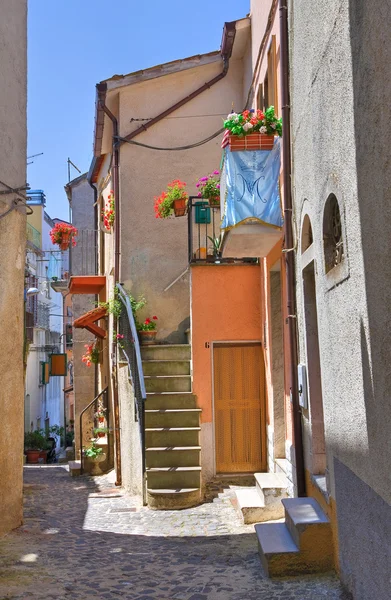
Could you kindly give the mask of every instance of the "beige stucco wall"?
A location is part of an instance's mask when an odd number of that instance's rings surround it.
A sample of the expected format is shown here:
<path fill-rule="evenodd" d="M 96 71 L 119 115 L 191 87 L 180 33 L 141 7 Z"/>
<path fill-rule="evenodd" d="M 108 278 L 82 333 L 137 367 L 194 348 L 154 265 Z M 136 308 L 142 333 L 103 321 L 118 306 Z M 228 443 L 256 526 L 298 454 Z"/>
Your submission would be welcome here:
<path fill-rule="evenodd" d="M 153 210 L 154 196 L 158 196 L 172 179 L 178 178 L 187 183 L 189 193 L 195 195 L 197 179 L 219 167 L 221 157 L 220 136 L 206 144 L 194 149 L 177 152 L 151 150 L 125 144 L 121 148 L 120 156 L 121 218 L 121 279 L 133 295 L 143 294 L 149 302 L 144 314 L 159 316 L 158 338 L 173 342 L 185 343 L 184 331 L 189 325 L 189 276 L 186 272 L 168 291 L 164 290 L 187 269 L 187 218 L 156 219 Z M 188 145 L 206 138 L 222 127 L 223 118 L 229 111 L 233 101 L 236 107 L 241 104 L 241 59 L 230 63 L 228 74 L 224 79 L 137 138 L 139 142 L 162 147 L 172 147 Z M 148 81 L 121 89 L 119 100 L 120 135 L 124 136 L 136 128 L 129 119 L 155 116 L 221 72 L 223 63 L 218 62 Z"/>
<path fill-rule="evenodd" d="M 0 412 L 2 420 L 2 451 L 0 455 L 0 509 L 2 517 L 0 521 L 0 535 L 21 524 L 22 520 L 22 472 L 24 413 L 23 350 L 23 301 L 26 216 L 15 210 L 0 220 L 0 338 L 1 342 L 0 361 L 1 382 L 0 399 Z M 27 65 L 26 52 L 27 0 L 3 0 L 1 4 L 0 35 L 0 76 L 1 80 L 0 97 L 0 180 L 14 187 L 26 185 L 26 69 Z M 0 196 L 0 214 L 5 212 L 15 195 Z"/>

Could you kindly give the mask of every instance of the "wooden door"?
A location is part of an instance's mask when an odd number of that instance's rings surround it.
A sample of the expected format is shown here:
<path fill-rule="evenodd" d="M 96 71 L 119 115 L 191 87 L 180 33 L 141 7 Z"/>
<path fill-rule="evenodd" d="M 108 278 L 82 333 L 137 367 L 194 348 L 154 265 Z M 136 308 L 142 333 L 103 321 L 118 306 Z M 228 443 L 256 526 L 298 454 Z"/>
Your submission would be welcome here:
<path fill-rule="evenodd" d="M 215 448 L 216 454 L 216 473 L 242 473 L 266 470 L 265 382 L 264 365 L 261 345 L 254 343 L 243 344 L 215 344 L 213 357 L 214 383 Z"/>

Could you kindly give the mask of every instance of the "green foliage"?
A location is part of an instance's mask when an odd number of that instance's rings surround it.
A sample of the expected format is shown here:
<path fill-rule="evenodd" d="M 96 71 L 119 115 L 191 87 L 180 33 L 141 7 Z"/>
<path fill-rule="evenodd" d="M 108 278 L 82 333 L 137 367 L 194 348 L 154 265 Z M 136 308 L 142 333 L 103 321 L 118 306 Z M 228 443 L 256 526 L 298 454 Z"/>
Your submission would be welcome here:
<path fill-rule="evenodd" d="M 64 427 L 60 427 L 59 425 L 53 425 L 49 427 L 49 433 L 58 437 L 61 438 L 64 436 Z"/>
<path fill-rule="evenodd" d="M 68 431 L 65 435 L 65 443 L 66 447 L 69 447 L 73 445 L 74 436 L 74 432 L 72 431 Z"/>
<path fill-rule="evenodd" d="M 98 302 L 98 306 L 105 308 L 108 314 L 111 314 L 118 319 L 121 315 L 123 307 L 122 301 L 118 299 L 118 290 L 115 288 L 113 297 L 108 300 L 108 302 Z"/>
<path fill-rule="evenodd" d="M 84 456 L 91 459 L 95 459 L 103 453 L 103 449 L 102 448 L 97 446 L 96 442 L 92 442 L 91 446 L 86 448 L 84 448 Z"/>
<path fill-rule="evenodd" d="M 274 110 L 274 106 L 269 106 L 264 112 L 260 110 L 254 111 L 245 110 L 240 115 L 234 112 L 230 113 L 224 123 L 224 127 L 230 131 L 233 135 L 244 136 L 253 133 L 258 132 L 262 134 L 282 136 L 282 119 L 277 118 Z"/>
<path fill-rule="evenodd" d="M 110 431 L 110 429 L 106 427 L 102 427 L 98 428 L 94 428 L 93 430 L 93 433 L 96 435 L 100 433 L 109 433 Z"/>
<path fill-rule="evenodd" d="M 220 251 L 221 246 L 222 242 L 222 237 L 221 235 L 215 238 L 208 236 L 208 239 L 212 242 L 214 251 L 214 254 L 218 254 Z"/>
<path fill-rule="evenodd" d="M 48 443 L 45 436 L 41 430 L 36 430 L 32 432 L 26 432 L 24 436 L 24 446 L 25 450 L 46 450 L 48 447 Z"/>

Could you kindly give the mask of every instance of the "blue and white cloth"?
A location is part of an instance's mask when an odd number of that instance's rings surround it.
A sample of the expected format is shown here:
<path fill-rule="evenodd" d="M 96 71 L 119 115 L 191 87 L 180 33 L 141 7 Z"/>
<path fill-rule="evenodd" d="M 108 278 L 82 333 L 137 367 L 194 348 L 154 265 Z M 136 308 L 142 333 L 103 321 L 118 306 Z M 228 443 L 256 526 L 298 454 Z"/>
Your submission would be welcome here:
<path fill-rule="evenodd" d="M 220 183 L 221 187 L 221 205 L 225 207 L 221 226 L 221 230 L 227 230 L 245 221 L 256 221 L 279 228 L 283 226 L 283 219 L 281 209 L 279 186 L 280 164 L 281 164 L 280 153 L 281 142 L 279 138 L 275 138 L 273 150 L 239 151 L 231 152 L 228 147 L 225 151 L 224 165 Z"/>

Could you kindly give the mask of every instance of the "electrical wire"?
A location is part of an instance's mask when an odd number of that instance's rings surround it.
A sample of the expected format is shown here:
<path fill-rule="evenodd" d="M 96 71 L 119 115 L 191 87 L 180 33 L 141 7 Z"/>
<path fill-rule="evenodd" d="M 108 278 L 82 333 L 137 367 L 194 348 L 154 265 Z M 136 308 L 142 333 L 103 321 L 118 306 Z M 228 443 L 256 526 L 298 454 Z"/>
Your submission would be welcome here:
<path fill-rule="evenodd" d="M 198 147 L 212 140 L 218 136 L 226 130 L 222 128 L 207 138 L 193 144 L 180 147 L 173 147 L 169 148 L 165 147 L 158 147 L 138 142 L 132 140 L 128 140 L 120 136 L 116 136 L 116 140 L 119 142 L 124 142 L 138 146 L 144 147 L 150 149 L 165 151 L 179 151 L 186 150 Z"/>
<path fill-rule="evenodd" d="M 0 180 L 0 184 L 8 190 L 10 194 L 12 193 L 17 195 L 20 198 L 17 200 L 13 200 L 11 205 L 9 209 L 4 212 L 0 214 L 0 219 L 1 219 L 8 215 L 12 211 L 17 209 L 21 206 L 23 206 L 31 212 L 25 213 L 29 215 L 33 214 L 32 208 L 26 204 L 26 197 L 21 194 L 15 189 L 10 186 L 4 182 Z"/>
<path fill-rule="evenodd" d="M 195 118 L 208 117 L 221 116 L 223 117 L 227 115 L 227 113 L 216 113 L 212 114 L 192 115 L 185 115 L 172 117 L 168 116 L 164 118 L 166 119 L 182 119 Z M 153 119 L 155 117 L 152 117 L 148 118 L 131 118 L 130 121 L 131 122 L 145 121 L 149 121 Z"/>

